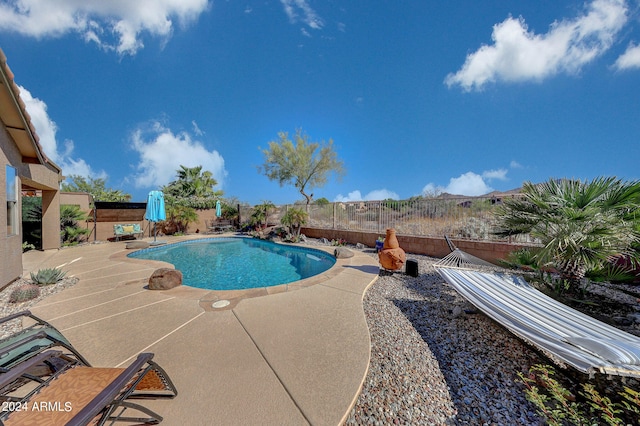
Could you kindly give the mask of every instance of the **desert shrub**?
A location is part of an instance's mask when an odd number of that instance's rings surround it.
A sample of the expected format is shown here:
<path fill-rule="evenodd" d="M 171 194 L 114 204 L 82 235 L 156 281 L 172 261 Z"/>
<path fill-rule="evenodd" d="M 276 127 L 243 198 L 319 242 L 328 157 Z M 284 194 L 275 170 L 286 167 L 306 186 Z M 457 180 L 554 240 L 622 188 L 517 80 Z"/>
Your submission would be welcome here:
<path fill-rule="evenodd" d="M 157 224 L 159 230 L 166 235 L 177 235 L 186 233 L 189 224 L 198 220 L 198 216 L 196 211 L 193 207 L 176 204 L 166 206 L 166 220 L 162 221 Z"/>
<path fill-rule="evenodd" d="M 538 262 L 536 256 L 537 250 L 534 248 L 526 248 L 526 247 L 511 252 L 507 255 L 505 260 L 502 263 L 506 266 L 517 269 L 532 270 L 538 270 Z"/>
<path fill-rule="evenodd" d="M 631 424 L 637 419 L 640 412 L 640 392 L 625 386 L 623 391 L 618 394 L 615 400 L 600 394 L 593 384 L 587 383 L 582 384 L 582 390 L 576 395 L 571 392 L 557 379 L 553 367 L 538 364 L 531 367 L 528 375 L 517 373 L 525 387 L 526 398 L 535 405 L 539 414 L 552 426 L 573 425 L 590 425 L 605 424 L 613 426 Z"/>

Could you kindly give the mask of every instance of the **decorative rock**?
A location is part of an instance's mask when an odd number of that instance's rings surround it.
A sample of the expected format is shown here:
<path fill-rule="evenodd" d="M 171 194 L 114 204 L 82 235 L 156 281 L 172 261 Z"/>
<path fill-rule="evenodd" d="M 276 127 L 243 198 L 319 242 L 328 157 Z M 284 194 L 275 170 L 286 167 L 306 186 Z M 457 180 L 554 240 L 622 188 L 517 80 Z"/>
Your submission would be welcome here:
<path fill-rule="evenodd" d="M 138 241 L 135 241 L 127 242 L 125 248 L 128 249 L 144 249 L 149 247 L 150 246 L 149 242 L 137 240 Z"/>
<path fill-rule="evenodd" d="M 328 239 L 324 238 L 321 238 L 320 241 L 321 245 L 322 244 L 328 245 L 329 243 Z"/>
<path fill-rule="evenodd" d="M 339 247 L 334 250 L 334 255 L 337 259 L 341 259 L 353 257 L 354 253 L 350 250 L 346 248 L 342 247 Z"/>
<path fill-rule="evenodd" d="M 183 277 L 181 271 L 173 269 L 167 268 L 162 268 L 155 270 L 149 279 L 149 283 L 148 288 L 151 290 L 166 290 L 174 288 L 182 285 L 182 279 Z"/>
<path fill-rule="evenodd" d="M 345 426 L 402 424 L 428 425 L 471 424 L 538 426 L 543 423 L 532 404 L 527 401 L 516 373 L 542 361 L 537 353 L 484 314 L 467 317 L 464 312 L 467 305 L 465 299 L 444 282 L 431 265 L 437 260 L 426 256 L 411 254 L 412 259 L 416 260 L 422 273 L 417 277 L 394 273 L 382 274 L 363 296 L 363 305 L 371 341 L 369 369 L 358 398 L 345 422 Z M 455 319 L 451 313 L 456 306 L 459 316 Z M 377 258 L 377 254 L 369 251 L 371 258 Z"/>
<path fill-rule="evenodd" d="M 628 317 L 623 317 L 615 316 L 617 317 L 613 317 L 613 320 L 616 324 L 624 326 L 629 326 L 633 324 L 634 322 L 634 320 Z"/>
<path fill-rule="evenodd" d="M 361 243 L 357 243 L 356 245 L 356 249 L 363 250 L 367 247 L 365 245 Z"/>

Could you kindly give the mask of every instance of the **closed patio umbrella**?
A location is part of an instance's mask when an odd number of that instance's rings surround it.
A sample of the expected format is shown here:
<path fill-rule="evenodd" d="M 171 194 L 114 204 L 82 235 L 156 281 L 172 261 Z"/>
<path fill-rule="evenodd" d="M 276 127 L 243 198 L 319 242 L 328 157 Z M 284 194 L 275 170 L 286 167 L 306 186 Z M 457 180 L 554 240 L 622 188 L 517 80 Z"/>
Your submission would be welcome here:
<path fill-rule="evenodd" d="M 156 227 L 156 222 L 166 220 L 166 215 L 164 199 L 164 194 L 160 191 L 152 191 L 148 194 L 148 198 L 145 215 L 145 219 L 149 221 L 154 223 L 154 242 L 151 244 L 161 244 L 156 241 L 157 232 Z"/>
<path fill-rule="evenodd" d="M 219 200 L 217 200 L 216 203 L 216 217 L 221 217 L 221 204 Z"/>

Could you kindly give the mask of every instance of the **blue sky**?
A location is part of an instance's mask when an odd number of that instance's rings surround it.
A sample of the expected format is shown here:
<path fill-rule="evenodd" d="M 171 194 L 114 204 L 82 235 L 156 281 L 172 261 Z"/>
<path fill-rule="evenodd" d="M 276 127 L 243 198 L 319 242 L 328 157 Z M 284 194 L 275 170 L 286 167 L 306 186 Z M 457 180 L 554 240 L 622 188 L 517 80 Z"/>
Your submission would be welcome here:
<path fill-rule="evenodd" d="M 252 1 L 162 0 L 119 1 L 87 0 L 1 0 L 0 5 L 0 42 L 47 155 L 71 174 L 106 178 L 108 186 L 133 194 L 133 201 L 145 201 L 147 193 L 174 179 L 178 167 L 202 165 L 213 173 L 225 195 L 253 204 L 269 199 L 277 204 L 293 202 L 302 198 L 292 186 L 281 187 L 256 171 L 263 160 L 261 150 L 280 133 L 302 128 L 314 142 L 332 139 L 339 158 L 345 162 L 346 174 L 340 181 L 332 177 L 324 187 L 313 189 L 314 196 L 335 200 L 402 198 L 443 191 L 470 196 L 520 187 L 523 181 L 538 182 L 561 177 L 588 179 L 607 174 L 630 180 L 640 179 L 640 3 L 636 0 L 554 1 L 354 1 L 270 0 Z"/>

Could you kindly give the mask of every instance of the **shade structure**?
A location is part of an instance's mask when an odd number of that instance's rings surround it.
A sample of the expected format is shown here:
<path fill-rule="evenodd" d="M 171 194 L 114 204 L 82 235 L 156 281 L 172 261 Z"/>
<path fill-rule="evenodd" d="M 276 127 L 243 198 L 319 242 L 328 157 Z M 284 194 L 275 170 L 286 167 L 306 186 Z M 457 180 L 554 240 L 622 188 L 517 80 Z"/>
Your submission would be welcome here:
<path fill-rule="evenodd" d="M 162 221 L 166 220 L 166 215 L 164 199 L 164 194 L 160 191 L 151 191 L 148 195 L 148 200 L 145 215 L 145 219 L 151 222 L 154 222 L 154 242 L 151 244 L 159 244 L 156 240 L 157 236 L 156 224 L 158 221 Z"/>
<path fill-rule="evenodd" d="M 219 200 L 217 200 L 216 203 L 216 217 L 221 217 L 221 204 Z"/>

